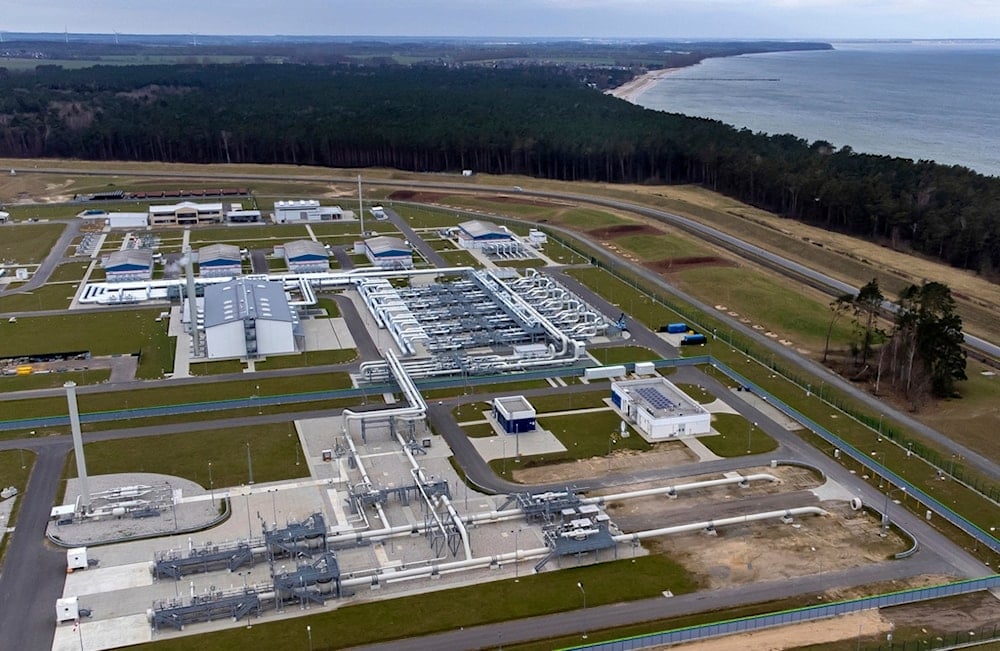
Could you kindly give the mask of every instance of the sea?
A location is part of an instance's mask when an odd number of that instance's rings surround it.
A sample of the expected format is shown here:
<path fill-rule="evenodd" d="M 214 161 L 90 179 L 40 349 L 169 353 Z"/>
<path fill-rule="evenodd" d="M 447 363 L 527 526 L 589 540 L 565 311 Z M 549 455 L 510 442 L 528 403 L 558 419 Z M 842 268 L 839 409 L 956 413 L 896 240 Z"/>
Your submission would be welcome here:
<path fill-rule="evenodd" d="M 717 119 L 734 126 L 774 134 L 789 133 L 809 141 L 825 140 L 838 147 L 849 146 L 855 151 L 965 166 L 986 175 L 1000 176 L 1000 41 L 833 42 L 833 51 L 783 52 L 708 59 L 699 64 L 672 72 L 635 97 L 634 102 L 647 108 Z"/>

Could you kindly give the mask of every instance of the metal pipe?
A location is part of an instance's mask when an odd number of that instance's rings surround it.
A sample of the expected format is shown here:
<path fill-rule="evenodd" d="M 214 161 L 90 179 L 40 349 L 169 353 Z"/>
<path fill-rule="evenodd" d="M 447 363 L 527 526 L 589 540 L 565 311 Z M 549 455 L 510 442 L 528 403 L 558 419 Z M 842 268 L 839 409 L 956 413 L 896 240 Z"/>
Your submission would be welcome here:
<path fill-rule="evenodd" d="M 648 538 L 681 533 L 720 526 L 784 517 L 788 517 L 800 515 L 827 515 L 826 511 L 818 507 L 811 506 L 757 513 L 711 521 L 698 522 L 614 536 L 611 538 L 616 542 L 634 542 Z"/>
<path fill-rule="evenodd" d="M 690 483 L 621 493 L 582 499 L 581 501 L 585 503 L 602 505 L 612 501 L 636 498 L 662 494 L 667 494 L 704 488 L 762 480 L 767 480 L 773 482 L 780 480 L 771 474 L 761 473 L 751 475 Z"/>

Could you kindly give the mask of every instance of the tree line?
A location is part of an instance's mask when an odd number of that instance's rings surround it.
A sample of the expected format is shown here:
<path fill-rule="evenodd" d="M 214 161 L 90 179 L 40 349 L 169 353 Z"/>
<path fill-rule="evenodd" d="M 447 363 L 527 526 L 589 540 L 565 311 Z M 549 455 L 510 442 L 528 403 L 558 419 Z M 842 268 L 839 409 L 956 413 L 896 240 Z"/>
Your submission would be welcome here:
<path fill-rule="evenodd" d="M 271 163 L 350 167 L 380 166 L 431 172 L 466 170 L 499 174 L 521 174 L 550 179 L 640 183 L 695 183 L 793 219 L 919 253 L 991 276 L 1000 268 L 1000 179 L 983 176 L 963 167 L 864 154 L 786 135 L 768 135 L 735 129 L 717 121 L 647 110 L 603 94 L 551 65 L 509 69 L 382 66 L 377 67 L 247 64 L 239 65 L 104 66 L 72 70 L 40 65 L 33 73 L 0 75 L 0 156 L 206 163 Z"/>
<path fill-rule="evenodd" d="M 956 393 L 956 382 L 966 379 L 966 354 L 963 348 L 962 322 L 949 286 L 935 281 L 909 285 L 903 290 L 896 304 L 891 329 L 881 329 L 879 318 L 886 305 L 886 298 L 875 279 L 862 286 L 856 295 L 844 294 L 830 303 L 831 315 L 823 361 L 827 362 L 830 346 L 830 336 L 836 321 L 846 314 L 852 314 L 853 335 L 849 343 L 855 378 L 871 380 L 877 396 L 883 381 L 888 382 L 916 408 L 929 396 L 950 397 Z"/>

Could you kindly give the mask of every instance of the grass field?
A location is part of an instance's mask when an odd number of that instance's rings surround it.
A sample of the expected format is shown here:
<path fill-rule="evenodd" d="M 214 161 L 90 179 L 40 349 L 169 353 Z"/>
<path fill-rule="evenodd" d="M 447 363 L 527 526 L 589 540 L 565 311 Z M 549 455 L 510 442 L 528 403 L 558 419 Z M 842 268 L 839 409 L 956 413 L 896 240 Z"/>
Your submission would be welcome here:
<path fill-rule="evenodd" d="M 677 236 L 665 234 L 657 235 L 632 235 L 614 238 L 612 242 L 617 247 L 633 253 L 642 260 L 647 261 L 661 260 L 691 256 L 702 256 L 709 255 L 708 250 L 693 244 L 690 240 Z"/>
<path fill-rule="evenodd" d="M 61 284 L 47 284 L 29 292 L 0 296 L 0 311 L 10 312 L 64 309 L 68 308 L 76 291 L 72 284 L 59 283 Z"/>
<path fill-rule="evenodd" d="M 72 381 L 81 386 L 106 382 L 110 377 L 110 369 L 95 369 L 86 371 L 74 372 L 44 373 L 36 373 L 20 376 L 0 376 L 0 393 L 39 389 L 62 387 L 67 381 Z"/>
<path fill-rule="evenodd" d="M 88 472 L 95 475 L 134 472 L 147 472 L 167 474 L 188 479 L 209 488 L 208 462 L 212 463 L 212 478 L 217 488 L 241 485 L 248 481 L 247 444 L 250 446 L 254 481 L 260 483 L 308 476 L 308 467 L 301 459 L 302 451 L 291 421 L 245 428 L 214 429 L 178 434 L 89 443 L 85 445 Z M 75 457 L 71 453 L 69 477 L 75 477 Z"/>
<path fill-rule="evenodd" d="M 512 579 L 397 598 L 378 602 L 344 606 L 308 617 L 254 624 L 252 630 L 242 627 L 196 636 L 179 637 L 154 643 L 155 651 L 184 651 L 207 648 L 217 651 L 241 651 L 247 648 L 273 649 L 305 647 L 305 627 L 310 625 L 315 649 L 336 649 L 368 644 L 381 640 L 396 639 L 532 616 L 580 609 L 581 595 L 577 582 L 586 587 L 588 607 L 635 600 L 657 596 L 667 589 L 678 595 L 694 592 L 699 584 L 678 563 L 658 554 L 532 575 L 525 574 L 516 582 Z"/>
<path fill-rule="evenodd" d="M 591 356 L 602 364 L 609 365 L 621 364 L 657 360 L 662 356 L 649 349 L 639 346 L 631 346 L 627 345 L 618 347 L 608 347 L 594 348 L 589 351 Z"/>
<path fill-rule="evenodd" d="M 777 442 L 763 431 L 756 423 L 751 423 L 741 416 L 734 414 L 714 414 L 712 426 L 720 435 L 697 437 L 700 441 L 714 453 L 722 457 L 733 457 L 748 454 L 760 454 L 772 451 L 777 448 Z"/>
<path fill-rule="evenodd" d="M 74 282 L 82 280 L 90 263 L 71 262 L 57 266 L 50 276 L 48 281 L 49 283 L 64 282 Z"/>
<path fill-rule="evenodd" d="M 418 229 L 423 228 L 441 228 L 454 226 L 465 220 L 454 212 L 447 209 L 396 203 L 392 206 L 395 211 L 409 223 L 411 227 Z"/>
<path fill-rule="evenodd" d="M 284 355 L 268 357 L 265 361 L 257 362 L 254 366 L 260 370 L 266 370 L 296 368 L 334 364 L 340 364 L 353 361 L 358 358 L 357 349 L 350 349 L 309 351 L 293 355 Z"/>
<path fill-rule="evenodd" d="M 550 240 L 541 249 L 544 254 L 554 262 L 567 265 L 588 263 L 588 260 L 570 249 L 557 242 Z"/>
<path fill-rule="evenodd" d="M 599 209 L 574 207 L 567 209 L 560 210 L 554 218 L 556 222 L 582 230 L 588 230 L 605 226 L 611 226 L 628 223 L 629 221 L 617 215 Z"/>
<path fill-rule="evenodd" d="M 675 383 L 675 386 L 700 404 L 708 404 L 713 402 L 717 399 L 716 396 L 702 387 L 696 385 L 684 383 Z"/>
<path fill-rule="evenodd" d="M 478 261 L 472 254 L 464 250 L 456 250 L 452 251 L 445 251 L 440 254 L 450 266 L 464 266 L 480 268 L 484 265 Z"/>
<path fill-rule="evenodd" d="M 28 264 L 36 264 L 41 262 L 49 253 L 67 225 L 60 223 L 34 223 L 32 224 L 10 224 L 0 225 L 0 261 L 9 263 Z"/>

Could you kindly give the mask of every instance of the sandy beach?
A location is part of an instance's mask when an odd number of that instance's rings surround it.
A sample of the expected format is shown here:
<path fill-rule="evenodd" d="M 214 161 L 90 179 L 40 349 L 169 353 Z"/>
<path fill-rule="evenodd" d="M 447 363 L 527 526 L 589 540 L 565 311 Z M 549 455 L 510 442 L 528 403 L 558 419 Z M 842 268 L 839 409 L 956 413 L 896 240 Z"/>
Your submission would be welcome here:
<path fill-rule="evenodd" d="M 682 68 L 664 68 L 650 71 L 616 88 L 606 91 L 606 93 L 634 104 L 637 97 L 651 86 L 664 77 Z"/>

